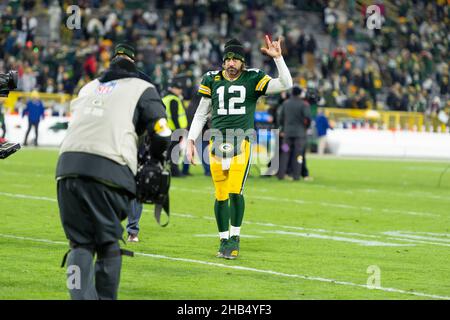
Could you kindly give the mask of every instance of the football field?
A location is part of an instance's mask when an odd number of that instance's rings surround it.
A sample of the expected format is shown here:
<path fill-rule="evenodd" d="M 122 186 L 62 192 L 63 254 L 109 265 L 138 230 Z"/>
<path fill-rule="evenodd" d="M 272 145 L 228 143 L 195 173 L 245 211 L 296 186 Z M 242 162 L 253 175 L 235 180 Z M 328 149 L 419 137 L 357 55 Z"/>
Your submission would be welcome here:
<path fill-rule="evenodd" d="M 230 261 L 214 257 L 219 245 L 213 209 L 214 197 L 211 178 L 203 176 L 200 166 L 192 169 L 195 176 L 172 180 L 171 197 L 171 221 L 167 228 L 158 227 L 153 217 L 153 206 L 145 206 L 141 223 L 140 242 L 121 246 L 135 252 L 135 258 L 124 257 L 118 299 L 256 299 L 298 300 L 303 299 L 450 299 L 450 170 L 447 162 L 356 159 L 310 156 L 308 166 L 315 181 L 307 182 L 279 181 L 275 178 L 249 177 L 245 188 L 246 210 L 242 227 L 241 250 L 238 260 Z M 59 218 L 54 175 L 58 151 L 28 148 L 0 162 L 0 299 L 68 299 L 65 270 L 59 266 L 68 247 Z"/>

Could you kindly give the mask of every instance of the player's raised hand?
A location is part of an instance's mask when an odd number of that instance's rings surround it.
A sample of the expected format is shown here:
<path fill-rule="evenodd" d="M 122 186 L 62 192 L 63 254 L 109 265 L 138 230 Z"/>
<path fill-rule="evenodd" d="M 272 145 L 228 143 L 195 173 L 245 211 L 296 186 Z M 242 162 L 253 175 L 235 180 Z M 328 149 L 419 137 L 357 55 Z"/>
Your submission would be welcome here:
<path fill-rule="evenodd" d="M 273 58 L 278 58 L 282 56 L 281 45 L 281 37 L 279 37 L 277 41 L 271 41 L 270 37 L 267 35 L 265 35 L 265 47 L 261 48 L 261 52 L 264 54 L 269 56 Z"/>

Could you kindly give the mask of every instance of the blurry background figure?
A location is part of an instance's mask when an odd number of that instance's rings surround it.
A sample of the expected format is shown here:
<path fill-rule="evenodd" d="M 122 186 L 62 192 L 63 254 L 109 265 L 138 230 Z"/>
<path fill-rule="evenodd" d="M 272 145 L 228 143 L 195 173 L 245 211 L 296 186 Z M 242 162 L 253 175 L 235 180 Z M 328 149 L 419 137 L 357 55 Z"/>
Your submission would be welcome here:
<path fill-rule="evenodd" d="M 302 168 L 303 159 L 307 143 L 307 130 L 311 121 L 309 106 L 300 96 L 302 91 L 297 85 L 292 90 L 292 97 L 286 100 L 280 107 L 279 116 L 278 120 L 281 132 L 280 135 L 282 137 L 281 146 L 280 165 L 278 173 L 278 179 L 284 179 L 289 167 L 289 163 L 292 167 L 292 177 L 295 181 L 300 179 L 300 175 L 305 176 L 302 171 L 306 170 L 306 168 Z"/>
<path fill-rule="evenodd" d="M 62 16 L 62 10 L 57 0 L 53 0 L 48 10 L 50 39 L 52 41 L 59 42 L 60 40 L 60 31 Z"/>
<path fill-rule="evenodd" d="M 166 109 L 167 119 L 169 127 L 173 132 L 178 129 L 186 129 L 188 125 L 186 114 L 183 102 L 183 84 L 180 78 L 175 78 L 170 82 L 168 90 L 169 92 L 162 100 Z M 171 171 L 172 177 L 178 177 L 182 176 L 179 167 L 180 154 L 183 143 L 183 137 L 181 136 L 178 141 L 172 141 L 168 151 L 168 158 L 171 164 Z M 174 150 L 179 145 L 178 154 L 172 154 Z"/>
<path fill-rule="evenodd" d="M 139 222 L 143 209 L 143 204 L 139 202 L 135 199 L 133 199 L 131 205 L 131 210 L 128 214 L 128 222 L 126 227 L 128 235 L 128 237 L 127 241 L 130 242 L 139 242 L 138 234 L 140 229 L 139 226 Z"/>
<path fill-rule="evenodd" d="M 34 127 L 35 131 L 35 136 L 34 145 L 38 147 L 38 131 L 39 125 L 41 118 L 44 119 L 44 112 L 45 110 L 42 102 L 39 98 L 39 94 L 36 90 L 31 93 L 31 100 L 27 101 L 25 110 L 23 110 L 22 117 L 26 115 L 28 116 L 28 128 L 26 132 L 24 140 L 23 145 L 28 145 L 28 136 L 32 127 Z"/>
<path fill-rule="evenodd" d="M 325 116 L 323 108 L 319 108 L 318 113 L 315 119 L 315 123 L 317 135 L 318 143 L 318 154 L 322 156 L 325 152 L 327 147 L 327 133 L 328 129 L 332 129 L 330 125 L 327 117 Z"/>
<path fill-rule="evenodd" d="M 131 201 L 131 208 L 128 212 L 128 220 L 126 228 L 128 235 L 127 242 L 139 242 L 138 234 L 140 229 L 139 224 L 143 209 L 143 205 L 144 204 L 140 203 L 136 198 Z M 148 136 L 139 139 L 138 157 L 138 161 L 141 161 L 145 155 L 145 140 L 148 139 Z M 141 77 L 142 80 L 142 74 Z M 149 144 L 149 142 L 146 143 Z"/>

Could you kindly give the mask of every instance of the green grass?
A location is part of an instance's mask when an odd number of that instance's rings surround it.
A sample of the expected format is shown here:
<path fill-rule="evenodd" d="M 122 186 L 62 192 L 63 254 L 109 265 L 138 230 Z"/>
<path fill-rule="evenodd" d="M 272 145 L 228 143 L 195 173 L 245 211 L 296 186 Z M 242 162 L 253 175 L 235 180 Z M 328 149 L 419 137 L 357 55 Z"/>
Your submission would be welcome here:
<path fill-rule="evenodd" d="M 125 245 L 129 249 L 149 255 L 138 255 L 134 258 L 124 257 L 119 295 L 120 299 L 382 299 L 430 299 L 450 296 L 450 267 L 448 261 L 450 245 L 450 171 L 445 172 L 438 187 L 439 178 L 449 164 L 442 162 L 324 158 L 310 156 L 309 167 L 315 180 L 311 182 L 281 182 L 273 178 L 249 177 L 246 187 L 246 211 L 242 229 L 241 254 L 238 260 L 231 261 L 215 258 L 218 242 L 213 210 L 214 199 L 212 181 L 202 175 L 199 166 L 193 169 L 194 177 L 173 180 L 171 195 L 172 218 L 168 228 L 160 228 L 153 219 L 152 206 L 146 206 L 141 222 L 140 243 Z M 2 219 L 0 226 L 0 299 L 68 299 L 65 271 L 59 264 L 68 247 L 59 219 L 54 174 L 57 157 L 57 150 L 24 149 L 0 163 L 0 211 Z M 377 265 L 381 272 L 381 291 L 364 287 L 368 280 L 367 267 Z M 375 245 L 369 245 L 368 241 L 376 241 Z"/>

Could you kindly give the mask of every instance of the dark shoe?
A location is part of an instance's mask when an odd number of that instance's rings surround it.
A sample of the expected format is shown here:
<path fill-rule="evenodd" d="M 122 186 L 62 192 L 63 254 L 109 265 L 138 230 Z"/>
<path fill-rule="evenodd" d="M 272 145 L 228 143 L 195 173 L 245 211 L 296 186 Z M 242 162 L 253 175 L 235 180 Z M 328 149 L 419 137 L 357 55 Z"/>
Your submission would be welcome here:
<path fill-rule="evenodd" d="M 235 259 L 238 257 L 239 253 L 239 249 L 240 237 L 238 236 L 232 236 L 228 241 L 227 245 L 225 246 L 224 257 L 224 258 L 229 259 Z"/>
<path fill-rule="evenodd" d="M 224 258 L 225 257 L 224 254 L 227 246 L 228 240 L 229 239 L 220 239 L 220 244 L 219 249 L 217 253 L 216 257 L 220 258 Z"/>

